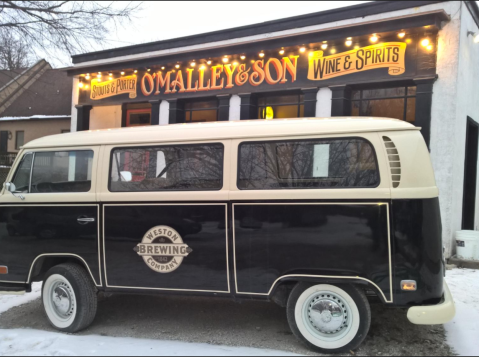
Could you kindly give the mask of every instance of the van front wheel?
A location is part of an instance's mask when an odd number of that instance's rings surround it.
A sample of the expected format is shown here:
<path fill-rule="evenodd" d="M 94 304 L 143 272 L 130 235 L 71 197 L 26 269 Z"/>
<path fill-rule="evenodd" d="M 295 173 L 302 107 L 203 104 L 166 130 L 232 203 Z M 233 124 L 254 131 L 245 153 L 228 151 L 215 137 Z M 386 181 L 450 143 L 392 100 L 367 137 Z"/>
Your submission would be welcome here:
<path fill-rule="evenodd" d="M 93 321 L 95 317 L 97 309 L 97 298 L 96 289 L 90 277 L 84 269 L 78 265 L 74 264 L 62 264 L 52 268 L 47 272 L 42 289 L 42 300 L 45 312 L 49 320 L 53 327 L 61 331 L 72 333 L 80 331 L 88 327 Z"/>
<path fill-rule="evenodd" d="M 363 342 L 370 328 L 371 316 L 370 307 L 364 292 L 353 285 L 347 284 L 335 286 L 326 284 L 314 285 L 307 283 L 299 283 L 292 291 L 288 301 L 287 310 L 288 321 L 291 329 L 295 336 L 313 350 L 323 353 L 337 353 L 354 350 Z"/>

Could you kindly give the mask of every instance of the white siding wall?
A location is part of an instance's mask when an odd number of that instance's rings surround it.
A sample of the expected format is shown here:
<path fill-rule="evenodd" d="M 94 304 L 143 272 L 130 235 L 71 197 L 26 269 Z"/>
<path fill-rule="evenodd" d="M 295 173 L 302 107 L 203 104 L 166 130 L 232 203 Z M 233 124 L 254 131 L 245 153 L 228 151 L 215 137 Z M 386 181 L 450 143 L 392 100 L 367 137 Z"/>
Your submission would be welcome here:
<path fill-rule="evenodd" d="M 467 115 L 479 122 L 479 45 L 473 43 L 471 36 L 467 37 L 467 31 L 478 31 L 472 17 L 463 2 L 449 2 L 444 4 L 451 19 L 439 33 L 437 67 L 438 80 L 434 85 L 432 109 L 431 138 L 431 156 L 440 193 L 440 200 L 443 230 L 443 237 L 447 257 L 455 253 L 454 233 L 461 229 L 464 179 L 465 146 Z M 478 200 L 476 204 L 476 227 L 479 222 L 478 217 L 479 212 Z"/>

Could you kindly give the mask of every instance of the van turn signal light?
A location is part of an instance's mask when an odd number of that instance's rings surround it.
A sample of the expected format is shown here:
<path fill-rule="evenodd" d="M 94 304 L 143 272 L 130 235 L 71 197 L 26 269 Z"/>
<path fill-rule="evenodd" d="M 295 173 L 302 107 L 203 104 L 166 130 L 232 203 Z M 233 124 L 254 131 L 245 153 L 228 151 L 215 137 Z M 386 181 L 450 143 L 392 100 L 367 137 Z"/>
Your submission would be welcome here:
<path fill-rule="evenodd" d="M 406 281 L 401 281 L 401 290 L 406 291 L 416 291 L 417 289 L 417 285 L 416 281 L 410 280 L 404 280 Z"/>
<path fill-rule="evenodd" d="M 5 266 L 0 266 L 0 274 L 4 275 L 8 274 L 8 268 Z"/>

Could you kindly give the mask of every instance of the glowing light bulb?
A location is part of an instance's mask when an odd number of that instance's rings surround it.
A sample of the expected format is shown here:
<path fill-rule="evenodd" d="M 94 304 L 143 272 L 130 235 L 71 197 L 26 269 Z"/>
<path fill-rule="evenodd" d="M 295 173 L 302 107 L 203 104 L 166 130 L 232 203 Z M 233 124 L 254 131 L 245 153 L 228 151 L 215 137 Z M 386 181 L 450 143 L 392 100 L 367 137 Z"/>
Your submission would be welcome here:
<path fill-rule="evenodd" d="M 398 33 L 398 37 L 402 39 L 403 38 L 405 37 L 406 33 L 403 31 L 402 31 Z"/>
<path fill-rule="evenodd" d="M 225 57 L 221 60 L 225 63 L 228 63 L 229 61 L 230 60 L 226 57 Z"/>
<path fill-rule="evenodd" d="M 262 52 L 260 54 L 259 52 L 259 57 L 262 58 L 266 55 Z"/>
<path fill-rule="evenodd" d="M 408 44 L 409 44 L 413 41 L 409 38 L 404 41 Z"/>
<path fill-rule="evenodd" d="M 80 88 L 83 88 L 84 86 L 83 82 L 80 81 L 78 84 L 79 89 Z"/>
<path fill-rule="evenodd" d="M 321 49 L 326 50 L 328 48 L 328 44 L 326 43 L 324 43 L 321 45 Z"/>
<path fill-rule="evenodd" d="M 306 49 L 305 47 L 301 47 L 300 50 L 301 53 L 303 53 L 307 50 Z"/>
<path fill-rule="evenodd" d="M 190 63 L 191 67 L 195 67 L 196 66 L 196 62 L 192 62 Z"/>
<path fill-rule="evenodd" d="M 309 57 L 313 57 L 314 53 L 312 52 L 310 52 L 309 55 Z"/>
<path fill-rule="evenodd" d="M 233 65 L 236 66 L 238 65 L 238 62 L 234 61 L 236 62 L 233 62 Z"/>
<path fill-rule="evenodd" d="M 281 49 L 279 52 L 280 55 L 284 55 L 285 51 L 284 49 Z"/>
<path fill-rule="evenodd" d="M 111 78 L 113 74 L 111 73 L 109 73 L 109 75 Z"/>
<path fill-rule="evenodd" d="M 345 43 L 346 46 L 349 47 L 352 45 L 352 38 L 348 38 Z"/>
<path fill-rule="evenodd" d="M 209 59 L 207 62 L 208 65 L 211 65 L 212 63 L 211 59 L 210 61 Z"/>
<path fill-rule="evenodd" d="M 246 58 L 245 54 L 244 56 L 243 54 L 240 58 L 242 59 L 240 60 L 245 60 Z"/>
<path fill-rule="evenodd" d="M 429 46 L 430 42 L 430 40 L 426 38 L 427 39 L 423 39 L 421 42 L 421 44 L 424 48 L 425 47 Z"/>
<path fill-rule="evenodd" d="M 370 37 L 369 41 L 370 39 L 370 42 L 374 43 L 378 41 L 379 37 L 375 34 L 374 34 Z"/>
<path fill-rule="evenodd" d="M 335 54 L 336 53 L 336 49 L 332 48 L 330 51 L 331 54 Z"/>
<path fill-rule="evenodd" d="M 148 68 L 147 71 L 150 72 L 151 70 L 152 69 Z"/>
<path fill-rule="evenodd" d="M 432 45 L 428 45 L 427 48 L 427 50 L 430 50 L 428 51 L 432 50 L 433 46 Z"/>
<path fill-rule="evenodd" d="M 203 65 L 201 65 L 200 68 L 200 70 L 204 70 L 207 68 Z"/>
<path fill-rule="evenodd" d="M 125 75 L 125 72 L 123 71 L 122 70 L 121 75 Z"/>
<path fill-rule="evenodd" d="M 85 77 L 85 79 L 89 80 L 90 78 L 90 74 L 88 73 Z"/>
<path fill-rule="evenodd" d="M 162 65 L 161 70 L 165 70 L 165 67 L 163 66 Z"/>
<path fill-rule="evenodd" d="M 180 65 L 178 64 L 174 66 L 176 67 L 175 68 L 179 69 L 180 67 Z"/>

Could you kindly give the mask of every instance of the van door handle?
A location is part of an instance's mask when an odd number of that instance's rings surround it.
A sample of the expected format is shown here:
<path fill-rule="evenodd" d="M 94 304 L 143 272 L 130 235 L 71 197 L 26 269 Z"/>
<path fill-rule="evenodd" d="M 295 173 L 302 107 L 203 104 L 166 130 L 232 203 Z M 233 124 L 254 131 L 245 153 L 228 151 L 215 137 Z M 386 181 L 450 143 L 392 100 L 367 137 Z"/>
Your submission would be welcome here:
<path fill-rule="evenodd" d="M 85 217 L 87 216 L 82 216 L 77 219 L 77 221 L 78 223 L 84 225 L 90 223 L 95 222 L 95 218 Z"/>

